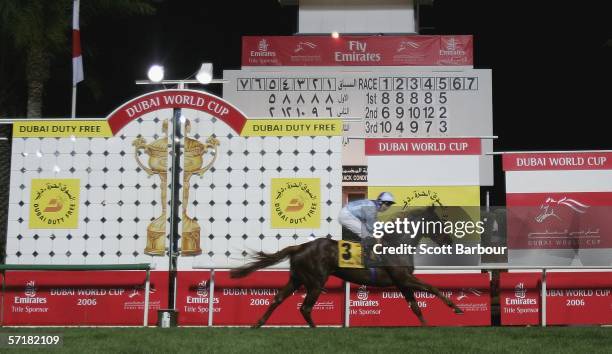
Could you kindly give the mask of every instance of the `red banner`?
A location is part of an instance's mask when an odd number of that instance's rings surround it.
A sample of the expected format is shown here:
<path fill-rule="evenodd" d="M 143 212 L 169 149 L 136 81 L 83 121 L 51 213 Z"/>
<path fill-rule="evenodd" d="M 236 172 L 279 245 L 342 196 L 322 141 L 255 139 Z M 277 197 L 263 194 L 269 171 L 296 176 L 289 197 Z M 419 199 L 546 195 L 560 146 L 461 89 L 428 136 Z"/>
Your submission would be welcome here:
<path fill-rule="evenodd" d="M 35 325 L 56 325 L 60 326 L 79 325 L 143 325 L 145 271 L 106 271 L 102 272 L 86 271 L 46 271 L 42 272 L 18 271 L 6 271 L 6 290 L 4 296 L 4 325 Z M 148 323 L 153 326 L 157 320 L 157 309 L 167 308 L 168 290 L 168 273 L 161 271 L 151 272 L 151 285 Z"/>
<path fill-rule="evenodd" d="M 503 155 L 503 170 L 508 171 L 554 170 L 612 170 L 612 152 L 577 152 L 575 153 L 569 152 L 567 153 L 512 153 Z"/>
<path fill-rule="evenodd" d="M 473 65 L 473 39 L 471 35 L 425 36 L 342 36 L 338 38 L 327 36 L 244 36 L 242 46 L 242 66 L 469 66 Z"/>
<path fill-rule="evenodd" d="M 375 155 L 481 155 L 481 140 L 477 138 L 370 138 L 365 140 L 365 154 L 370 156 Z"/>
<path fill-rule="evenodd" d="M 201 111 L 209 114 L 223 121 L 239 134 L 246 122 L 247 118 L 242 112 L 228 102 L 218 97 L 205 92 L 189 90 L 164 90 L 143 95 L 132 100 L 124 104 L 111 113 L 107 118 L 108 123 L 114 135 L 131 121 L 138 118 L 142 115 L 166 108 L 186 108 Z"/>
<path fill-rule="evenodd" d="M 431 275 L 418 275 L 418 278 L 436 287 L 465 312 L 461 315 L 457 314 L 439 299 L 428 293 L 420 291 L 415 292 L 416 299 L 425 319 L 429 325 L 440 326 L 486 326 L 491 324 L 490 318 L 491 314 L 489 286 L 489 274 L 451 274 L 447 275 L 433 274 Z M 350 306 L 350 326 L 360 327 L 365 326 L 421 326 L 420 322 L 414 314 L 400 292 L 395 288 L 373 288 L 365 286 L 351 285 Z"/>
<path fill-rule="evenodd" d="M 612 210 L 612 192 L 571 192 L 566 193 L 508 193 L 506 197 L 508 209 L 508 246 L 512 249 L 569 249 L 612 248 L 612 225 L 609 221 Z"/>
<path fill-rule="evenodd" d="M 536 325 L 540 324 L 540 285 L 541 275 L 538 273 L 500 273 L 500 303 L 501 321 L 502 325 Z"/>
<path fill-rule="evenodd" d="M 215 276 L 215 287 L 213 299 L 214 325 L 254 325 L 268 308 L 274 297 L 278 292 L 289 281 L 289 271 L 265 271 L 257 272 L 244 279 L 230 279 L 228 271 L 216 271 Z M 180 312 L 179 321 L 180 325 L 206 325 L 208 321 L 208 299 L 209 295 L 207 286 L 210 276 L 209 272 L 195 272 L 180 272 L 177 293 L 177 307 Z M 318 325 L 333 325 L 340 326 L 343 322 L 344 300 L 343 284 L 339 279 L 331 277 L 325 286 L 325 292 L 321 294 L 312 311 L 313 321 Z M 307 325 L 299 310 L 306 292 L 302 288 L 286 299 L 274 312 L 266 324 L 271 325 Z"/>
<path fill-rule="evenodd" d="M 551 325 L 578 324 L 612 324 L 612 272 L 591 272 L 587 273 L 548 273 L 547 302 L 547 323 Z"/>
<path fill-rule="evenodd" d="M 546 295 L 547 325 L 556 325 L 612 324 L 612 272 L 548 272 L 547 277 L 547 290 Z M 539 284 L 541 275 L 537 273 L 502 273 L 500 279 L 501 292 L 500 297 L 503 325 L 536 325 L 540 323 L 540 291 Z"/>

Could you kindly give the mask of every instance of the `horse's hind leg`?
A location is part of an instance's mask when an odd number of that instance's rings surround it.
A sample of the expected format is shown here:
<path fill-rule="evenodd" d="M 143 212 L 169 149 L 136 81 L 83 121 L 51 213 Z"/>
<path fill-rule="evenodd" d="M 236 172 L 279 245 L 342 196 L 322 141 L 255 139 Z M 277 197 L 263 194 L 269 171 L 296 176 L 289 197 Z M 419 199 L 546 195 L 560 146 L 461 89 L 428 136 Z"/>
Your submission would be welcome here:
<path fill-rule="evenodd" d="M 262 317 L 258 320 L 256 324 L 251 327 L 253 328 L 258 328 L 265 324 L 268 319 L 276 308 L 289 296 L 300 286 L 299 281 L 292 277 L 291 277 L 288 283 L 277 293 L 272 302 Z"/>
<path fill-rule="evenodd" d="M 316 327 L 311 317 L 311 312 L 322 290 L 321 286 L 314 286 L 306 288 L 307 293 L 305 298 L 300 309 L 300 311 L 307 322 L 311 328 Z"/>

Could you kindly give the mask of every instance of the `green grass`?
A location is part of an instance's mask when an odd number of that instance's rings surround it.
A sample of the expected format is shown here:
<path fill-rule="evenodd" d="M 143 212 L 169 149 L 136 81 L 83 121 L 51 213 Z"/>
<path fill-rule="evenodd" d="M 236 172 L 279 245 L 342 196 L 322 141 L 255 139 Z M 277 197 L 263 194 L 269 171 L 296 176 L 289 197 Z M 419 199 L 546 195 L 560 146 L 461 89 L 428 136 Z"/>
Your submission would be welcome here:
<path fill-rule="evenodd" d="M 1 328 L 0 333 L 15 332 L 25 334 L 64 333 L 64 346 L 56 349 L 44 348 L 39 349 L 25 348 L 19 350 L 0 348 L 0 352 L 57 352 L 80 353 L 160 353 L 165 352 L 188 353 L 321 353 L 383 352 L 390 353 L 402 352 L 453 353 L 474 353 L 485 352 L 508 353 L 612 353 L 612 328 L 588 327 L 511 328 L 494 327 L 490 328 L 343 328 L 264 328 L 257 330 L 238 328 L 173 328 L 169 329 L 151 328 Z"/>

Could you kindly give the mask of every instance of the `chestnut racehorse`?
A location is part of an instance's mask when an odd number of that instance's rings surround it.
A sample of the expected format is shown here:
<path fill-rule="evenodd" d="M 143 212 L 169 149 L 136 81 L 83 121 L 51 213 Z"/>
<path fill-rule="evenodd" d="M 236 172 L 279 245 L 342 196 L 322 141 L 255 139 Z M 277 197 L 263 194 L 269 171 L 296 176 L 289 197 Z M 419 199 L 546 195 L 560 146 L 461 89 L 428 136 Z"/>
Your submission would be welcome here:
<path fill-rule="evenodd" d="M 258 328 L 264 325 L 275 309 L 288 297 L 303 285 L 306 291 L 306 296 L 299 310 L 310 327 L 316 327 L 311 317 L 311 312 L 329 276 L 332 275 L 352 283 L 377 287 L 386 287 L 395 286 L 403 295 L 412 310 L 423 326 L 427 325 L 415 298 L 414 291 L 425 291 L 438 297 L 458 314 L 464 313 L 454 303 L 434 287 L 423 282 L 413 275 L 414 270 L 412 255 L 392 256 L 386 255 L 384 266 L 376 268 L 375 275 L 370 269 L 340 268 L 338 264 L 339 256 L 338 241 L 326 238 L 321 238 L 295 246 L 290 246 L 271 254 L 259 252 L 254 256 L 255 261 L 230 271 L 232 279 L 244 277 L 257 270 L 274 265 L 289 257 L 290 264 L 290 277 L 288 282 L 277 294 L 267 310 L 252 328 Z M 405 235 L 387 234 L 382 237 L 382 244 L 392 246 L 406 243 L 416 246 L 423 236 L 427 236 L 439 244 L 452 244 L 451 236 L 444 234 L 426 235 L 420 234 L 412 239 Z M 397 214 L 396 217 L 404 217 L 410 220 L 440 220 L 432 207 Z"/>

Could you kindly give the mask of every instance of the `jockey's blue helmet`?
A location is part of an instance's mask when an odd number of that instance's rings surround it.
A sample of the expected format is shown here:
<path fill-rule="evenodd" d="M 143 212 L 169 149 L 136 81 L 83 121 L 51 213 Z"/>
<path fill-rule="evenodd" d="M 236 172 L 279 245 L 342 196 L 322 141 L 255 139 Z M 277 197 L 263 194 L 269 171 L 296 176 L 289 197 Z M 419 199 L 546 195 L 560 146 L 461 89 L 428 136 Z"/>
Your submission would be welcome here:
<path fill-rule="evenodd" d="M 395 202 L 394 198 L 392 194 L 388 192 L 383 192 L 381 193 L 380 193 L 376 200 L 379 202 L 382 202 L 390 204 L 395 204 Z"/>

